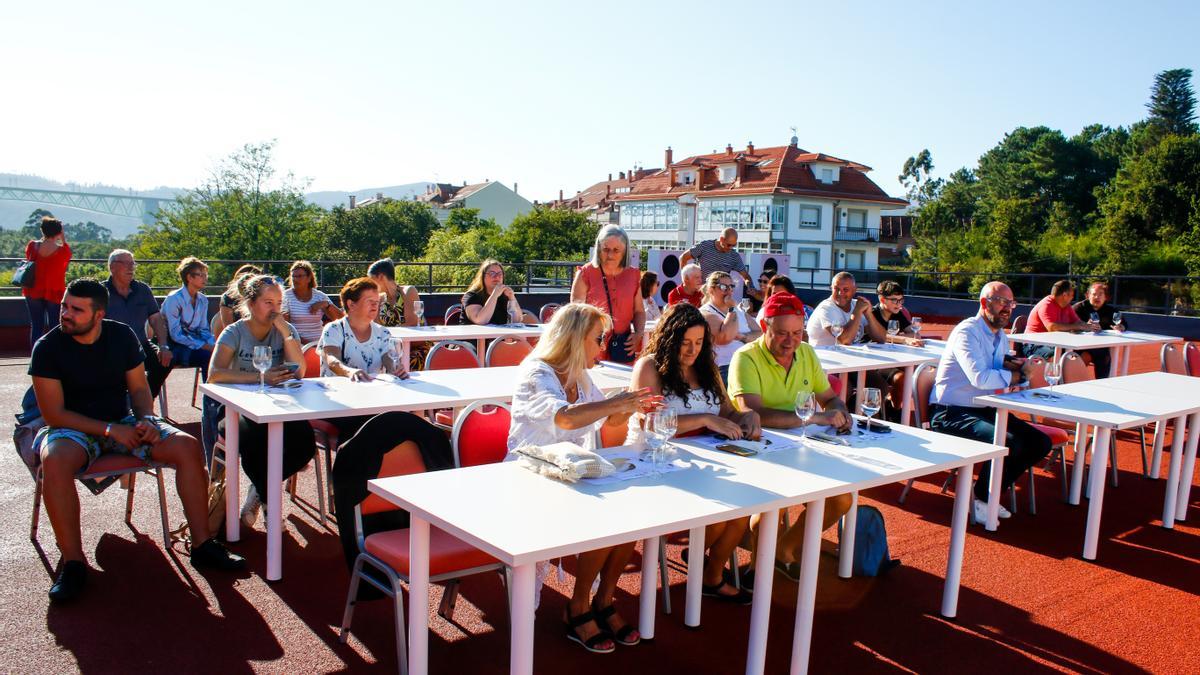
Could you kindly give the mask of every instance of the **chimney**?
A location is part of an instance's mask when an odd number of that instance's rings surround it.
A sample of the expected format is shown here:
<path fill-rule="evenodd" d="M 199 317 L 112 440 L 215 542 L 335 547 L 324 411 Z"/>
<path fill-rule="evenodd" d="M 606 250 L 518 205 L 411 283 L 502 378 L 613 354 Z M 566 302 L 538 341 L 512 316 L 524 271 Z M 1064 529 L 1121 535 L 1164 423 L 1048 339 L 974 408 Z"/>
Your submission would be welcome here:
<path fill-rule="evenodd" d="M 611 195 L 611 186 L 610 184 L 606 184 L 606 192 L 605 199 L 608 199 Z M 610 179 L 611 181 L 611 176 Z"/>
<path fill-rule="evenodd" d="M 563 200 L 563 191 L 561 188 L 559 191 L 559 195 L 558 199 L 561 203 Z"/>
<path fill-rule="evenodd" d="M 467 181 L 465 180 L 463 180 L 463 186 L 464 188 L 467 184 Z"/>
<path fill-rule="evenodd" d="M 668 146 L 665 152 L 664 167 L 670 167 L 673 162 L 673 152 L 672 147 Z"/>
<path fill-rule="evenodd" d="M 513 190 L 514 194 L 518 194 L 518 183 L 514 181 L 514 185 Z"/>
<path fill-rule="evenodd" d="M 748 142 L 747 145 L 746 154 L 749 155 L 753 155 L 754 153 L 754 146 L 752 142 Z"/>
<path fill-rule="evenodd" d="M 353 210 L 356 208 L 356 204 L 357 200 L 356 195 L 349 195 L 349 209 Z"/>
<path fill-rule="evenodd" d="M 732 145 L 728 143 L 725 151 L 726 155 L 732 155 L 733 153 Z"/>
<path fill-rule="evenodd" d="M 611 171 L 608 175 L 608 180 L 610 183 L 613 179 Z"/>
<path fill-rule="evenodd" d="M 384 196 L 382 192 L 378 192 L 377 191 L 376 196 L 377 201 L 383 202 L 382 201 L 384 197 Z"/>
<path fill-rule="evenodd" d="M 619 179 L 624 181 L 626 177 L 626 173 L 624 171 L 620 171 L 619 174 Z"/>

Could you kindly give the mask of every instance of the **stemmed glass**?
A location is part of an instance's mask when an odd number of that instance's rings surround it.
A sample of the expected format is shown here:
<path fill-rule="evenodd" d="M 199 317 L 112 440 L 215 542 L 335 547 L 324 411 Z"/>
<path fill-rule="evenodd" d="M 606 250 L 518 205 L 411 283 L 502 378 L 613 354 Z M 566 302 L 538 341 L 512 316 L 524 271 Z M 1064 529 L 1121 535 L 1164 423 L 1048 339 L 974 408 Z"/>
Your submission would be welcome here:
<path fill-rule="evenodd" d="M 1114 311 L 1112 315 L 1112 321 L 1114 330 L 1115 329 L 1122 324 L 1122 313 L 1119 311 Z"/>
<path fill-rule="evenodd" d="M 896 319 L 892 319 L 888 321 L 887 328 L 887 332 L 888 336 L 893 338 L 898 335 L 900 330 L 899 321 Z"/>
<path fill-rule="evenodd" d="M 835 340 L 835 342 L 832 349 L 836 351 L 840 351 L 840 344 L 838 341 L 843 331 L 843 326 L 835 323 L 830 326 L 829 329 Z"/>
<path fill-rule="evenodd" d="M 862 406 L 863 412 L 867 415 L 868 419 L 867 430 L 870 431 L 874 416 L 882 409 L 882 397 L 880 388 L 865 388 Z"/>
<path fill-rule="evenodd" d="M 753 305 L 749 298 L 744 298 L 739 302 L 738 307 L 745 313 L 749 313 Z"/>
<path fill-rule="evenodd" d="M 801 391 L 797 393 L 795 401 L 795 412 L 801 423 L 801 446 L 807 446 L 807 426 L 810 420 L 816 412 L 816 405 L 815 398 L 809 391 Z"/>
<path fill-rule="evenodd" d="M 252 366 L 260 372 L 260 394 L 265 394 L 265 374 L 270 368 L 272 364 L 272 349 L 268 346 L 259 345 L 253 347 L 252 358 Z"/>
<path fill-rule="evenodd" d="M 399 372 L 401 366 L 402 340 L 398 338 L 392 338 L 389 342 L 389 348 L 387 355 L 391 363 L 391 374 L 395 374 Z"/>
<path fill-rule="evenodd" d="M 911 317 L 911 322 L 910 326 L 916 338 L 920 340 L 920 334 L 923 324 L 922 318 L 918 316 Z"/>
<path fill-rule="evenodd" d="M 660 432 L 660 427 L 659 416 L 660 412 L 654 412 L 646 413 L 644 421 L 643 428 L 645 442 L 649 452 L 652 470 L 649 475 L 656 476 L 660 475 L 658 460 L 659 453 L 665 441 Z"/>
<path fill-rule="evenodd" d="M 654 456 L 654 465 L 656 475 L 660 473 L 663 465 L 670 450 L 670 440 L 675 436 L 678 426 L 678 418 L 676 410 L 669 408 L 664 408 L 656 413 L 655 433 L 661 438 L 661 444 Z"/>
<path fill-rule="evenodd" d="M 424 309 L 424 302 L 419 300 L 413 302 L 414 313 L 417 315 L 418 326 L 425 326 Z"/>
<path fill-rule="evenodd" d="M 1048 360 L 1045 365 L 1044 372 L 1044 376 L 1047 383 L 1049 385 L 1048 389 L 1051 393 L 1054 386 L 1060 382 L 1061 378 L 1061 365 L 1056 361 L 1052 360 Z"/>
<path fill-rule="evenodd" d="M 507 312 L 508 316 L 508 321 L 510 326 L 516 326 L 521 323 L 521 319 L 520 312 L 510 306 Z"/>

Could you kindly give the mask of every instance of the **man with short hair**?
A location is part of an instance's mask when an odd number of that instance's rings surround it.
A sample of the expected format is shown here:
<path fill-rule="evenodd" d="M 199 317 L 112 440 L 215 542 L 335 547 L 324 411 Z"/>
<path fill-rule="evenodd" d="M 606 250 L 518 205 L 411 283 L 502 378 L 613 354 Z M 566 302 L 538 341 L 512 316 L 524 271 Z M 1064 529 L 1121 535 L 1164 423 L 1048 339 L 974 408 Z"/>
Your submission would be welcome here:
<path fill-rule="evenodd" d="M 729 393 L 739 410 L 752 410 L 758 413 L 764 428 L 795 428 L 803 425 L 794 412 L 799 393 L 811 394 L 822 409 L 808 420 L 807 424 L 830 425 L 848 431 L 852 422 L 848 411 L 829 383 L 814 349 L 804 342 L 804 304 L 790 293 L 776 293 L 765 300 L 763 311 L 762 336 L 740 348 L 733 356 L 729 369 Z M 798 579 L 798 568 L 804 533 L 804 518 L 800 517 L 780 538 L 776 555 L 776 567 L 792 579 Z M 826 498 L 822 530 L 828 529 L 850 508 L 851 500 L 849 494 Z"/>
<path fill-rule="evenodd" d="M 34 448 L 41 458 L 42 494 L 63 562 L 49 593 L 51 601 L 62 602 L 77 598 L 86 583 L 87 565 L 82 546 L 78 497 L 74 485 L 75 475 L 104 454 L 128 454 L 142 460 L 162 462 L 176 467 L 176 485 L 193 538 L 191 557 L 193 566 L 232 570 L 244 567 L 244 558 L 231 553 L 211 536 L 208 526 L 208 478 L 199 442 L 151 414 L 152 406 L 139 341 L 127 325 L 104 318 L 109 294 L 103 284 L 91 279 L 77 279 L 67 286 L 60 324 L 35 343 L 29 368 L 39 408 L 47 425 L 35 437 Z"/>
<path fill-rule="evenodd" d="M 848 272 L 842 271 L 834 275 L 831 281 L 831 296 L 819 303 L 808 320 L 808 342 L 814 346 L 825 346 L 846 345 L 864 341 L 868 336 L 871 341 L 885 342 L 886 332 L 871 313 L 871 303 L 864 297 L 857 295 L 856 279 Z"/>
<path fill-rule="evenodd" d="M 701 268 L 697 263 L 689 263 L 682 268 L 681 275 L 682 284 L 672 289 L 668 295 L 668 305 L 673 305 L 682 302 L 686 302 L 699 309 L 703 304 L 703 287 L 704 279 Z"/>
<path fill-rule="evenodd" d="M 1097 281 L 1091 284 L 1087 291 L 1085 299 L 1073 304 L 1072 308 L 1078 317 L 1088 316 L 1089 318 L 1094 315 L 1101 330 L 1114 330 L 1122 332 L 1126 329 L 1124 320 L 1118 323 L 1114 319 L 1115 309 L 1109 302 L 1109 290 L 1106 283 Z M 1081 355 L 1092 363 L 1097 378 L 1105 378 L 1110 376 L 1111 364 L 1111 357 L 1110 350 L 1106 348 L 1082 350 Z"/>
<path fill-rule="evenodd" d="M 952 331 L 938 366 L 931 398 L 931 429 L 951 435 L 993 443 L 996 408 L 976 406 L 973 399 L 1028 381 L 1031 365 L 1027 360 L 1008 357 L 1008 340 L 1004 329 L 1008 324 L 1015 302 L 1009 286 L 993 280 L 980 291 L 978 313 L 958 324 Z M 1008 417 L 1006 443 L 1010 451 L 1003 464 L 1001 490 L 1007 489 L 1032 466 L 1049 454 L 1052 444 L 1048 436 L 1014 414 Z M 990 462 L 983 462 L 974 489 L 973 512 L 976 522 L 986 522 L 989 490 Z M 1012 515 L 1001 505 L 998 516 L 1006 518 Z"/>
<path fill-rule="evenodd" d="M 738 231 L 732 227 L 726 227 L 718 239 L 701 241 L 686 251 L 679 260 L 684 266 L 693 261 L 701 265 L 701 279 L 708 279 L 713 272 L 737 273 L 744 279 L 747 292 L 754 290 L 754 286 L 743 259 L 735 249 L 738 239 Z"/>
<path fill-rule="evenodd" d="M 169 348 L 174 356 L 176 366 L 200 368 L 204 379 L 207 379 L 208 364 L 215 345 L 215 339 L 211 331 L 208 316 L 209 301 L 202 291 L 208 283 L 208 266 L 197 258 L 190 255 L 181 261 L 177 268 L 182 286 L 171 293 L 164 299 L 162 310 L 167 322 Z"/>
<path fill-rule="evenodd" d="M 109 295 L 106 318 L 128 325 L 138 338 L 146 358 L 144 363 L 152 397 L 158 398 L 163 383 L 171 371 L 172 354 L 168 346 L 166 322 L 149 286 L 134 278 L 137 265 L 131 252 L 124 249 L 114 249 L 108 256 L 109 277 L 104 283 Z M 147 322 L 154 332 L 159 346 L 151 343 L 146 334 Z"/>

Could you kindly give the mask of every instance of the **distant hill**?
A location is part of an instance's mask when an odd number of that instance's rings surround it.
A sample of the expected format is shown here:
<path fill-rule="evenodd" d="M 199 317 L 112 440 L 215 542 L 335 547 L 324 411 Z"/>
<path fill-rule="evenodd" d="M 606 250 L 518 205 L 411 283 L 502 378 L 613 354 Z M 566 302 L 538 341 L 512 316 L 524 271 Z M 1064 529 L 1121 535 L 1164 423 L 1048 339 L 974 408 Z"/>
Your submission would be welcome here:
<path fill-rule="evenodd" d="M 420 182 L 394 186 L 369 188 L 347 191 L 324 191 L 307 193 L 306 197 L 309 202 L 327 209 L 340 205 L 348 208 L 349 195 L 354 195 L 360 200 L 372 198 L 381 192 L 384 196 L 394 199 L 407 199 L 425 193 L 427 186 L 432 184 L 425 182 Z"/>

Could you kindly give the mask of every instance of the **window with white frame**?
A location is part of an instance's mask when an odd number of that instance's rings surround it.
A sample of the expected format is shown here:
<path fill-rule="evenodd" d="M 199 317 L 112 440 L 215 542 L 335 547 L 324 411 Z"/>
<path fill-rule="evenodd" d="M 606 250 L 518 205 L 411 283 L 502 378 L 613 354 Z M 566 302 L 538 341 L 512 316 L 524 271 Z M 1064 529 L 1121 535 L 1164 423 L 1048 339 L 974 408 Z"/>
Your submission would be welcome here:
<path fill-rule="evenodd" d="M 736 175 L 736 166 L 724 166 L 720 168 L 720 182 L 725 184 L 734 182 Z"/>
<path fill-rule="evenodd" d="M 844 257 L 843 269 L 852 270 L 860 270 L 865 268 L 865 251 L 859 250 L 845 250 Z"/>
<path fill-rule="evenodd" d="M 660 202 L 634 202 L 621 205 L 619 222 L 622 227 L 629 230 L 674 230 L 679 229 L 680 222 L 678 202 L 673 201 L 664 201 Z"/>
<path fill-rule="evenodd" d="M 695 184 L 696 178 L 695 172 L 691 171 L 682 171 L 677 174 L 678 185 L 691 185 Z"/>
<path fill-rule="evenodd" d="M 821 171 L 820 179 L 822 183 L 831 184 L 833 181 L 833 170 L 830 168 L 822 168 Z"/>
<path fill-rule="evenodd" d="M 799 219 L 798 226 L 801 228 L 820 228 L 820 216 L 821 210 L 819 206 L 802 204 L 799 208 Z"/>
<path fill-rule="evenodd" d="M 866 229 L 867 215 L 867 211 L 863 210 L 849 209 L 848 214 L 847 227 L 850 229 Z"/>
<path fill-rule="evenodd" d="M 820 268 L 820 249 L 812 248 L 798 248 L 796 252 L 795 266 L 804 269 L 815 269 Z"/>
<path fill-rule="evenodd" d="M 786 222 L 786 204 L 776 203 L 770 198 L 755 198 L 702 200 L 697 205 L 697 230 L 720 230 L 726 227 L 733 227 L 737 229 L 756 230 L 782 229 Z"/>

